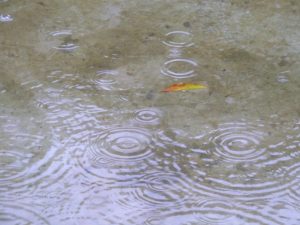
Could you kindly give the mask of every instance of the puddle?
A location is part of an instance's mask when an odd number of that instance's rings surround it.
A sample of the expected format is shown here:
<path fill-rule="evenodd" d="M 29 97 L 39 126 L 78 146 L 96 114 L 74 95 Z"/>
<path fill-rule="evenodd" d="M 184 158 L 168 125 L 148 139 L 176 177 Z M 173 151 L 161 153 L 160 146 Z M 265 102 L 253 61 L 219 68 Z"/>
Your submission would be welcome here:
<path fill-rule="evenodd" d="M 8 0 L 0 0 L 0 63 L 1 67 L 0 90 L 0 224 L 103 224 L 108 225 L 215 224 L 280 224 L 298 225 L 300 221 L 300 110 L 299 17 L 300 4 L 294 1 L 195 1 L 112 1 L 53 1 L 46 3 L 36 0 L 26 3 Z M 165 93 L 163 89 L 179 83 L 208 85 L 207 90 L 197 89 Z"/>

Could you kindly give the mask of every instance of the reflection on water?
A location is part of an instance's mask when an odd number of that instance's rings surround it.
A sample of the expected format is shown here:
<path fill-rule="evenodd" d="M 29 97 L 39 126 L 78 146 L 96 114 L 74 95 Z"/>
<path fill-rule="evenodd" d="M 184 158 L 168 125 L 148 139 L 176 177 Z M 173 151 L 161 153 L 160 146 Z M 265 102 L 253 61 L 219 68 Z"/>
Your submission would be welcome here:
<path fill-rule="evenodd" d="M 9 22 L 13 21 L 13 17 L 11 15 L 7 14 L 6 15 L 4 14 L 0 14 L 0 22 Z"/>
<path fill-rule="evenodd" d="M 42 217 L 37 213 L 31 210 L 30 207 L 26 208 L 21 207 L 17 205 L 5 204 L 1 204 L 0 207 L 0 220 L 2 224 L 12 225 L 15 224 L 35 224 L 48 225 L 50 224 L 46 219 Z"/>
<path fill-rule="evenodd" d="M 103 225 L 220 224 L 300 225 L 300 128 L 299 31 L 299 3 L 288 1 L 190 1 L 186 2 L 140 1 L 87 1 L 83 2 L 57 1 L 45 2 L 34 0 L 27 3 L 7 0 L 0 0 L 0 63 L 1 67 L 0 90 L 0 224 L 99 224 Z M 169 93 L 160 92 L 166 87 L 179 82 L 190 83 L 206 82 L 209 91 L 198 90 Z"/>

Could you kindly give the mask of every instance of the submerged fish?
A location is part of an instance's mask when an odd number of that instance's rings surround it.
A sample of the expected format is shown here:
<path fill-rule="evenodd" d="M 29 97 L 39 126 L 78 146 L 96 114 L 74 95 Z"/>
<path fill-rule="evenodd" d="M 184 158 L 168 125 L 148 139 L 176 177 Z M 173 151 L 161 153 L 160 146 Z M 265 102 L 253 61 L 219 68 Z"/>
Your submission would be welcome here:
<path fill-rule="evenodd" d="M 164 92 L 169 92 L 180 91 L 189 90 L 202 89 L 207 88 L 207 86 L 203 84 L 187 83 L 175 83 L 161 91 Z"/>

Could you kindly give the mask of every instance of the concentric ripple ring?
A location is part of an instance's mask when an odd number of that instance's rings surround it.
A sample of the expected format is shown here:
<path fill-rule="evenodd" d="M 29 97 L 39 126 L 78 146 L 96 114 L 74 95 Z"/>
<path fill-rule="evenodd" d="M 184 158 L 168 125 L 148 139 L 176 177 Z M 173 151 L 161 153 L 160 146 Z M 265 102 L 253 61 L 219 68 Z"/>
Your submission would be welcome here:
<path fill-rule="evenodd" d="M 152 154 L 153 150 L 151 136 L 148 131 L 138 128 L 114 128 L 106 131 L 100 134 L 95 138 L 92 139 L 90 143 L 91 148 L 90 149 L 89 154 L 103 156 L 111 160 L 127 160 L 131 161 L 136 160 L 140 160 Z"/>
<path fill-rule="evenodd" d="M 180 173 L 164 172 L 155 172 L 148 174 L 141 178 L 140 181 L 142 185 L 136 189 L 134 194 L 136 199 L 145 204 L 150 205 L 165 206 L 170 205 L 174 205 L 175 201 L 177 205 L 178 205 L 184 202 L 187 196 L 189 196 L 192 192 L 189 185 L 184 178 Z"/>
<path fill-rule="evenodd" d="M 250 161 L 254 160 L 258 158 L 265 153 L 265 148 L 259 147 L 264 138 L 265 134 L 256 127 L 250 125 L 246 123 L 227 123 L 221 125 L 218 129 L 211 132 L 203 139 L 208 139 L 208 143 L 212 143 L 215 148 L 216 149 L 212 149 L 212 153 L 227 161 L 239 162 L 242 161 Z"/>
<path fill-rule="evenodd" d="M 168 76 L 180 79 L 182 78 L 186 78 L 190 77 L 195 76 L 195 68 L 196 68 L 198 64 L 193 60 L 189 59 L 184 59 L 178 58 L 180 59 L 172 59 L 165 62 L 162 67 L 161 72 L 163 74 L 167 76 Z"/>
<path fill-rule="evenodd" d="M 166 41 L 165 39 L 162 43 L 166 45 L 166 46 L 173 47 L 181 48 L 184 47 L 189 47 L 194 45 L 194 43 L 192 41 L 192 34 L 188 32 L 184 31 L 172 31 L 165 34 Z"/>
<path fill-rule="evenodd" d="M 50 225 L 50 224 L 47 220 L 37 213 L 33 211 L 30 209 L 22 207 L 18 205 L 4 204 L 0 204 L 0 223 L 7 224 L 35 224 L 46 225 Z"/>
<path fill-rule="evenodd" d="M 160 116 L 160 112 L 157 109 L 153 108 L 145 108 L 136 111 L 135 116 L 136 121 L 137 121 L 144 124 L 155 125 L 159 124 L 161 115 Z"/>

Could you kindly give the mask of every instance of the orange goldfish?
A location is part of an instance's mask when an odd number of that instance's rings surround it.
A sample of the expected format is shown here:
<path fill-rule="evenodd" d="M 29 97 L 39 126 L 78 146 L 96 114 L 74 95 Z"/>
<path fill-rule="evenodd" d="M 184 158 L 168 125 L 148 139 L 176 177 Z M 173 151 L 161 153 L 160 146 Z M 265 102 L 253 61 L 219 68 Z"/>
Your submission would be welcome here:
<path fill-rule="evenodd" d="M 161 91 L 164 92 L 169 92 L 180 91 L 189 90 L 202 89 L 207 88 L 207 86 L 202 84 L 188 83 L 175 83 Z"/>

